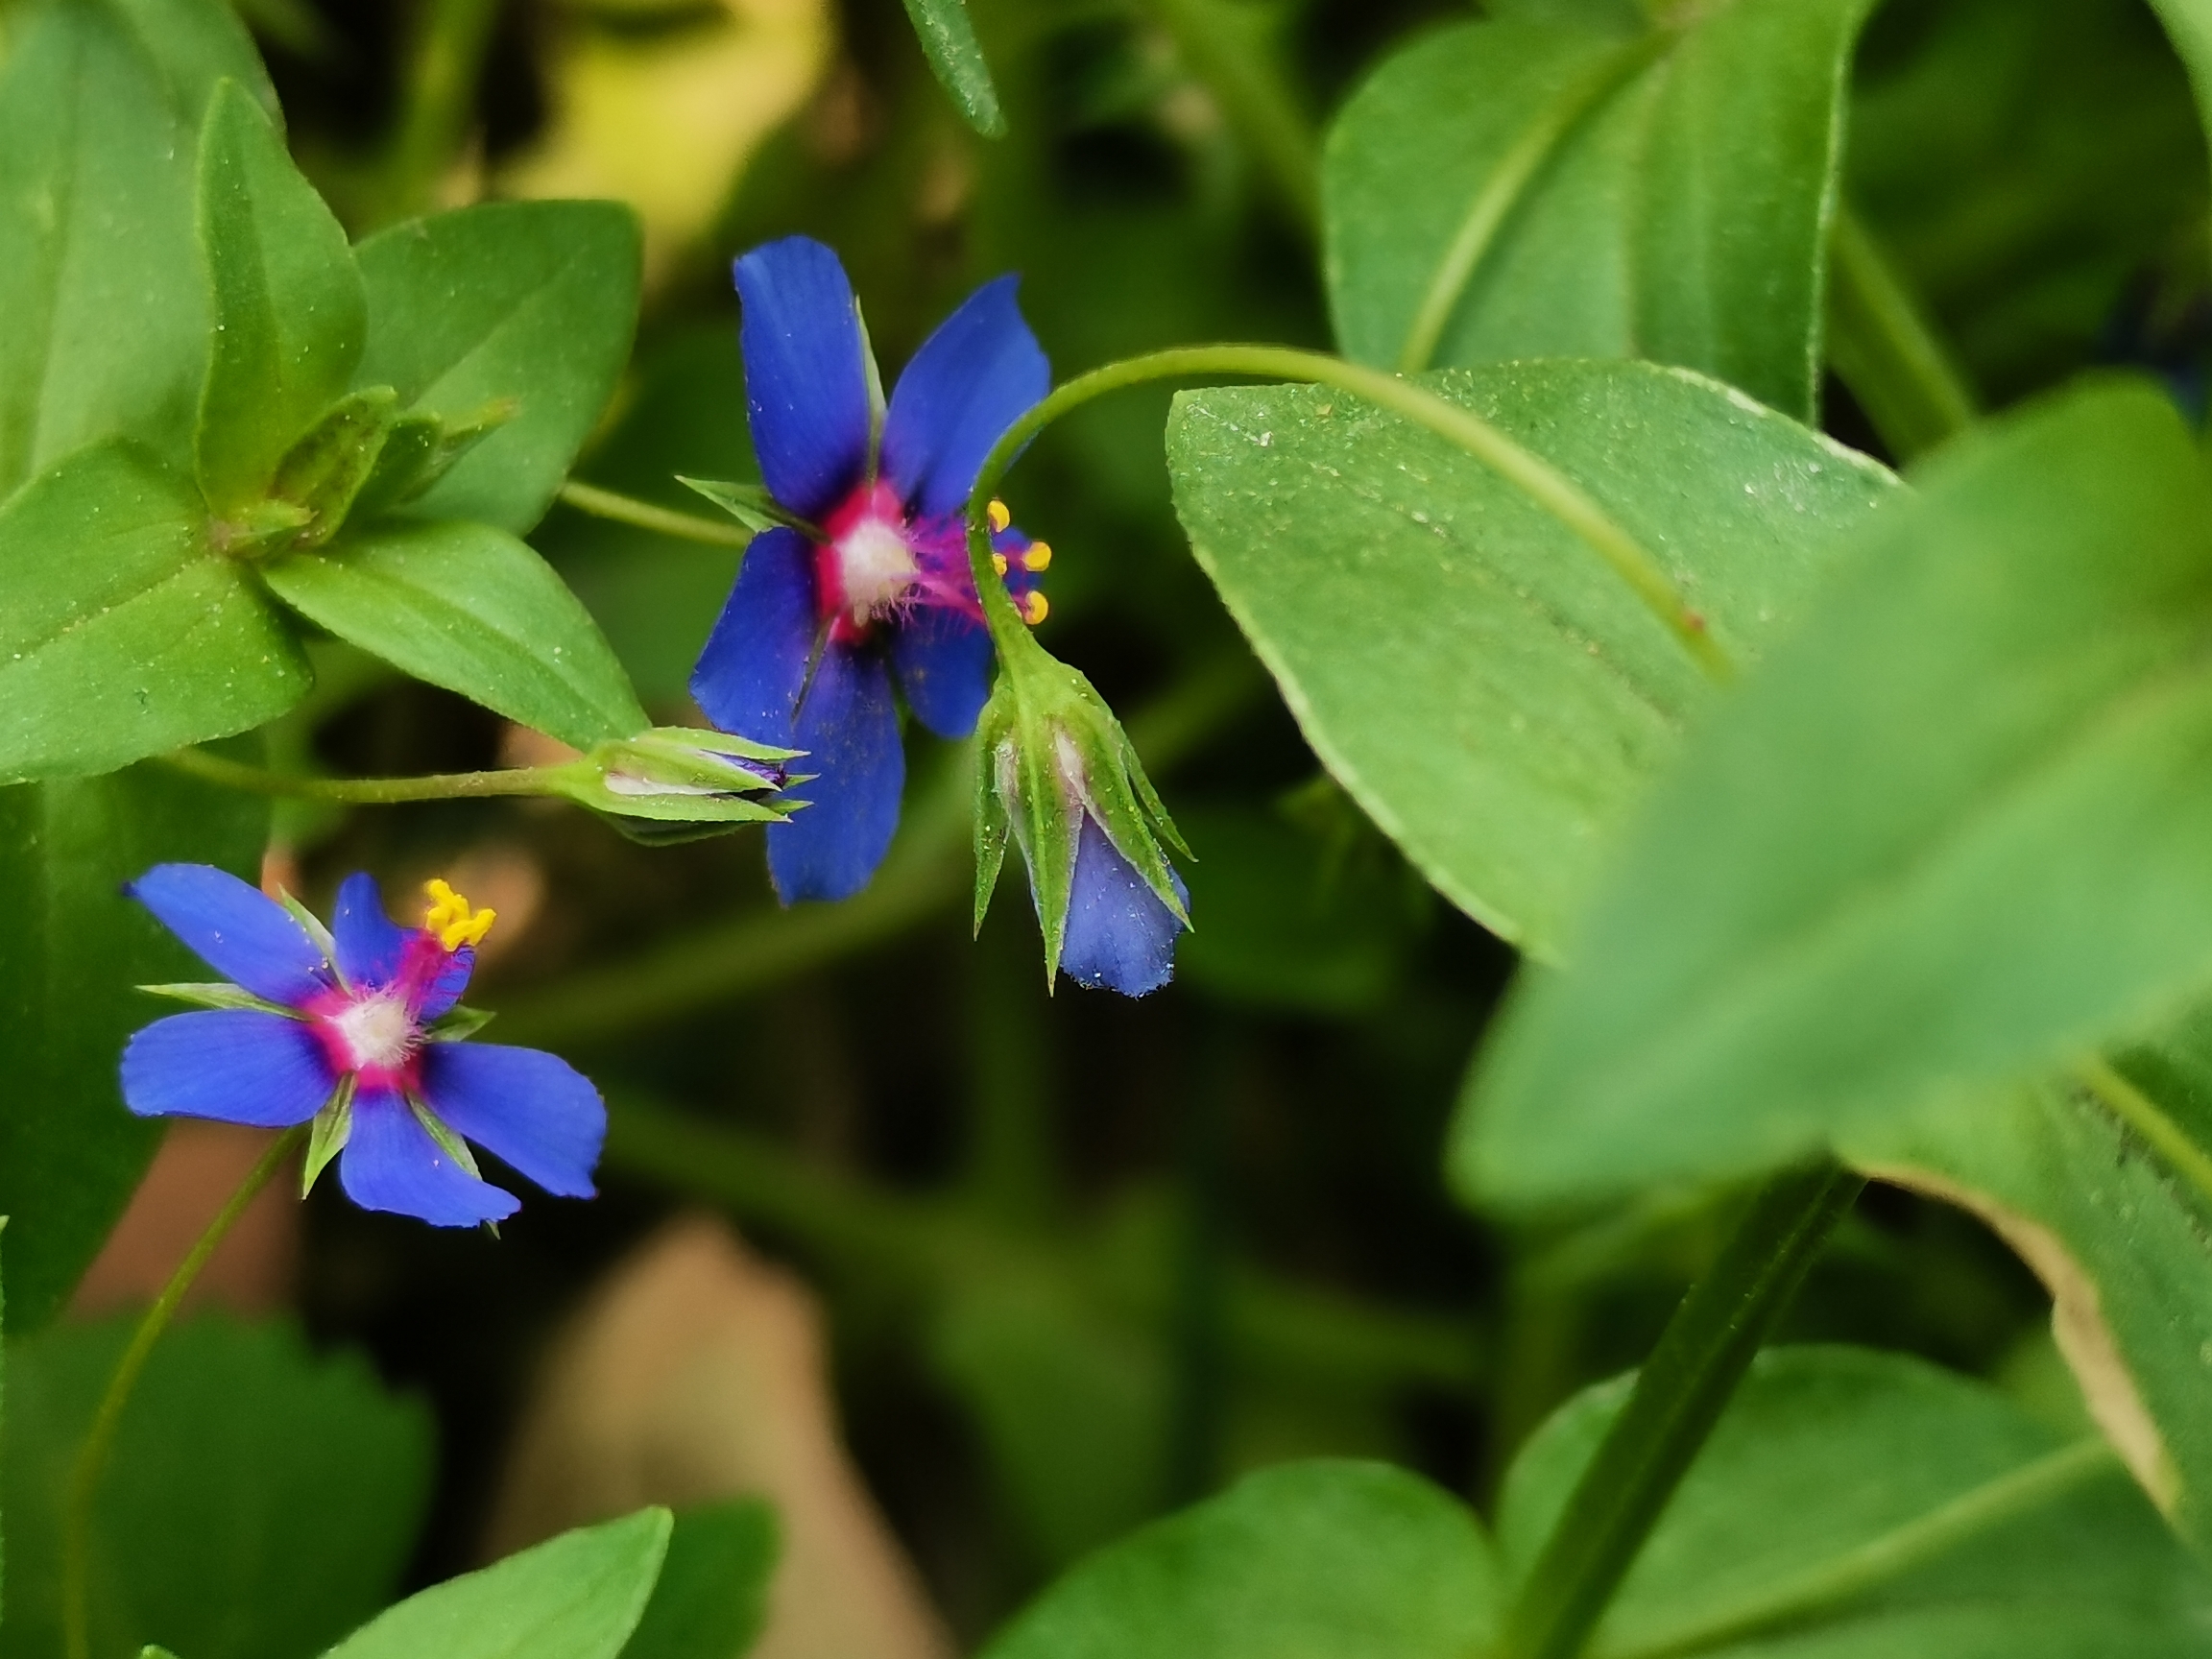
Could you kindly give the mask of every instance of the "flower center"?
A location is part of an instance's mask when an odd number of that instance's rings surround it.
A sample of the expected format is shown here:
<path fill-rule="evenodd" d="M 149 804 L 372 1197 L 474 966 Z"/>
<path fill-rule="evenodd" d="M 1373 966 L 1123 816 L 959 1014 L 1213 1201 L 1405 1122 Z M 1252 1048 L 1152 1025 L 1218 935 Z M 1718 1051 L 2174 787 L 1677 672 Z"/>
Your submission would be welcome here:
<path fill-rule="evenodd" d="M 845 604 L 856 622 L 873 620 L 889 613 L 913 587 L 920 570 L 915 554 L 901 526 L 872 514 L 861 517 L 834 541 L 839 579 Z"/>
<path fill-rule="evenodd" d="M 391 1070 L 404 1064 L 419 1042 L 419 1029 L 403 998 L 381 993 L 366 996 L 325 1017 L 349 1064 L 348 1069 L 355 1071 Z"/>

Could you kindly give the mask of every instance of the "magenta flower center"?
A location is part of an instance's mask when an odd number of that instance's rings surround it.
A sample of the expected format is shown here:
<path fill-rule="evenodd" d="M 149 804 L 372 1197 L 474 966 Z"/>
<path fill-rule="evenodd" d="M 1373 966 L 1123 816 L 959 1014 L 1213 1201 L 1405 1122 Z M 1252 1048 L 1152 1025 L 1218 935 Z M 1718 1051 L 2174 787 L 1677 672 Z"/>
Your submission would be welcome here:
<path fill-rule="evenodd" d="M 421 1042 L 421 1030 L 403 997 L 387 991 L 362 995 L 319 1019 L 328 1034 L 325 1040 L 344 1070 L 366 1073 L 391 1073 L 403 1068 Z"/>
<path fill-rule="evenodd" d="M 909 520 L 896 493 L 883 482 L 860 485 L 824 522 L 825 541 L 815 546 L 818 610 L 835 638 L 848 643 L 863 636 L 875 625 L 922 606 L 950 607 L 980 617 L 968 569 L 962 523 L 957 515 L 930 520 Z"/>

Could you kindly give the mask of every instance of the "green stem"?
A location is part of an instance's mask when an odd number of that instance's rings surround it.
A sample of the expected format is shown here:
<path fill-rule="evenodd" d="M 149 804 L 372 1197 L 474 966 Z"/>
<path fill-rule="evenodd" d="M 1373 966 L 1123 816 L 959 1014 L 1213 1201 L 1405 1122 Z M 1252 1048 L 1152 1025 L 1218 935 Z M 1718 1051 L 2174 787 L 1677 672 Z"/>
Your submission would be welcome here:
<path fill-rule="evenodd" d="M 158 757 L 165 765 L 211 783 L 250 793 L 347 804 L 386 805 L 440 800 L 564 794 L 555 781 L 565 774 L 565 766 L 517 768 L 394 779 L 330 779 L 286 775 L 238 762 L 191 747 Z"/>
<path fill-rule="evenodd" d="M 662 507 L 572 479 L 563 485 L 558 493 L 560 501 L 587 515 L 627 524 L 675 538 L 721 547 L 742 548 L 750 542 L 753 534 L 741 528 Z"/>
<path fill-rule="evenodd" d="M 1829 1617 L 1868 1592 L 1936 1560 L 1991 1529 L 2120 1466 L 2109 1443 L 2090 1435 L 1981 1485 L 1796 1577 L 1778 1584 L 1743 1606 L 1647 1643 L 1599 1648 L 1600 1659 L 1682 1659 L 1733 1647 Z"/>
<path fill-rule="evenodd" d="M 1166 349 L 1115 363 L 1067 381 L 1012 424 L 983 463 L 969 508 L 971 563 L 987 621 L 1003 655 L 1027 639 L 1012 602 L 991 571 L 987 508 L 1007 469 L 1037 433 L 1065 414 L 1115 390 L 1166 379 L 1224 374 L 1328 385 L 1367 399 L 1440 436 L 1491 469 L 1588 544 L 1622 579 L 1709 677 L 1720 683 L 1734 678 L 1733 662 L 1654 558 L 1570 478 L 1480 418 L 1411 381 L 1324 353 L 1280 346 L 1228 344 Z"/>
<path fill-rule="evenodd" d="M 1900 459 L 1909 459 L 1969 425 L 1977 415 L 1977 398 L 1927 312 L 1881 244 L 1846 204 L 1839 208 L 1832 234 L 1828 319 L 1830 362 L 1885 441 Z"/>
<path fill-rule="evenodd" d="M 287 1130 L 274 1141 L 181 1262 L 139 1323 L 115 1368 L 72 1469 L 63 1513 L 61 1585 L 66 1659 L 90 1659 L 89 1581 L 91 1530 L 100 1477 L 124 1411 L 144 1365 L 184 1297 L 233 1225 L 306 1137 L 307 1127 L 303 1125 Z"/>
<path fill-rule="evenodd" d="M 384 209 L 388 217 L 402 218 L 432 206 L 440 176 L 458 154 L 467 135 L 480 75 L 499 9 L 499 0 L 421 0 L 421 23 L 398 116 L 391 137 L 385 166 Z"/>
<path fill-rule="evenodd" d="M 1429 369 L 1445 329 L 1495 239 L 1532 182 L 1588 113 L 1673 42 L 1671 35 L 1663 32 L 1625 45 L 1558 93 L 1500 159 L 1470 203 L 1468 210 L 1436 269 L 1403 343 L 1397 365 L 1402 373 Z"/>
<path fill-rule="evenodd" d="M 1863 1178 L 1825 1162 L 1775 1175 L 1758 1193 L 1709 1272 L 1692 1287 L 1638 1376 L 1632 1393 L 1577 1482 L 1510 1611 L 1503 1651 L 1510 1659 L 1575 1659 L 1767 1334 L 1791 1300 L 1809 1266 L 1863 1185 Z"/>
<path fill-rule="evenodd" d="M 1274 9 L 1246 4 L 1241 0 L 1146 0 L 1147 7 L 1173 39 L 1186 67 L 1208 88 L 1226 121 L 1259 163 L 1281 201 L 1309 235 L 1317 235 L 1320 224 L 1319 146 L 1312 124 L 1286 82 L 1280 52 L 1272 36 Z"/>
<path fill-rule="evenodd" d="M 2093 1055 L 2077 1061 L 2072 1068 L 2075 1077 L 2106 1109 L 2152 1146 L 2201 1197 L 2212 1201 L 2212 1158 L 2148 1094 L 2103 1058 Z"/>

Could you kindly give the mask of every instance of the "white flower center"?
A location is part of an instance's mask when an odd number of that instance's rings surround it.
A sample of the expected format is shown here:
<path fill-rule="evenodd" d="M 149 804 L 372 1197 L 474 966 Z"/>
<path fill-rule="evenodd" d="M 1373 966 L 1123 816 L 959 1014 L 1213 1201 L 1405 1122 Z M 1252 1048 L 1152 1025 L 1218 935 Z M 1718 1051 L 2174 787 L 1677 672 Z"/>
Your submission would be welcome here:
<path fill-rule="evenodd" d="M 419 1033 L 403 1000 L 390 996 L 371 996 L 360 999 L 328 1018 L 344 1045 L 355 1070 L 391 1069 L 402 1064 L 417 1045 Z"/>
<path fill-rule="evenodd" d="M 863 517 L 835 543 L 846 602 L 855 619 L 866 620 L 884 615 L 909 591 L 919 571 L 913 551 L 899 527 L 878 517 Z"/>

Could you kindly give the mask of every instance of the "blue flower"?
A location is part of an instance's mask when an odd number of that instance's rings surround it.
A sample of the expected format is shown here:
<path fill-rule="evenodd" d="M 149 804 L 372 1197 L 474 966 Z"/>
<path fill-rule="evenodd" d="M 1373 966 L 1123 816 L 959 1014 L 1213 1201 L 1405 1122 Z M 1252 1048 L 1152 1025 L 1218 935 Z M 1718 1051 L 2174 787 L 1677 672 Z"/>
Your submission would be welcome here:
<path fill-rule="evenodd" d="M 1167 906 L 1114 843 L 1096 818 L 1085 810 L 1080 822 L 1060 961 L 1061 970 L 1078 984 L 1091 989 L 1109 988 L 1130 997 L 1142 997 L 1165 986 L 1172 976 L 1175 947 L 1186 924 Z M 1172 883 L 1187 911 L 1190 892 L 1180 877 L 1169 871 Z"/>
<path fill-rule="evenodd" d="M 781 899 L 842 899 L 865 886 L 887 850 L 898 821 L 904 771 L 893 680 L 917 720 L 943 737 L 968 735 L 989 693 L 993 658 L 966 552 L 962 513 L 985 456 L 1012 422 L 1049 390 L 1048 364 L 1015 304 L 1015 278 L 1001 277 L 977 290 L 928 338 L 883 404 L 854 293 L 834 252 L 796 236 L 757 248 L 735 261 L 751 431 L 763 480 L 777 505 L 816 531 L 779 527 L 757 534 L 692 677 L 691 690 L 708 716 L 727 733 L 805 752 L 808 809 L 765 830 L 770 871 Z M 1016 531 L 994 503 L 994 548 L 1005 581 L 1032 624 L 1046 609 L 1033 579 L 1049 562 L 1049 549 Z"/>
<path fill-rule="evenodd" d="M 459 1042 L 481 1020 L 456 1008 L 493 912 L 474 909 L 442 881 L 430 883 L 432 903 L 421 927 L 400 927 L 386 917 L 374 879 L 357 873 L 342 885 L 331 929 L 208 865 L 156 865 L 127 890 L 231 984 L 149 988 L 211 1006 L 159 1020 L 132 1037 L 120 1065 L 125 1104 L 139 1116 L 183 1116 L 268 1127 L 317 1123 L 308 1179 L 334 1154 L 343 1190 L 361 1207 L 417 1216 L 435 1225 L 462 1226 L 500 1220 L 519 1208 L 516 1197 L 481 1179 L 466 1142 L 480 1145 L 550 1193 L 589 1198 L 607 1119 L 594 1086 L 558 1057 L 532 1049 Z"/>

